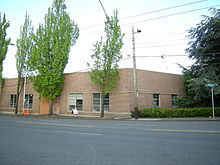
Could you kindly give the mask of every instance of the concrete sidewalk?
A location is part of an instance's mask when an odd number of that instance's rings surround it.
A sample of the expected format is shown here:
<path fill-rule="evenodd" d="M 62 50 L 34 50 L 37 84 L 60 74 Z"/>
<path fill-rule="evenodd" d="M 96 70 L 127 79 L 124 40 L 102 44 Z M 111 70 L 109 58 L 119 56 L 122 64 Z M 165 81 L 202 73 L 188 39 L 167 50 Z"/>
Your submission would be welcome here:
<path fill-rule="evenodd" d="M 118 117 L 106 116 L 101 118 L 100 116 L 81 115 L 73 115 L 69 114 L 67 115 L 63 115 L 55 114 L 50 116 L 46 115 L 30 114 L 26 115 L 20 114 L 16 115 L 13 113 L 8 114 L 2 113 L 0 113 L 0 116 L 5 116 L 22 117 L 45 118 L 52 118 L 69 119 L 79 119 L 96 120 L 116 120 L 133 121 L 220 121 L 220 117 L 215 117 L 214 119 L 211 117 L 196 117 L 178 118 L 142 118 L 136 119 L 132 118 Z"/>
<path fill-rule="evenodd" d="M 87 115 L 69 115 L 71 114 L 65 115 L 61 115 L 57 114 L 59 115 L 52 115 L 54 116 L 61 117 L 61 118 L 84 119 L 105 120 L 120 120 L 137 121 L 220 121 L 220 117 L 215 117 L 214 119 L 211 117 L 194 117 L 178 118 L 142 118 L 136 119 L 132 118 L 120 117 L 106 116 L 102 118 L 98 115 L 97 116 Z"/>

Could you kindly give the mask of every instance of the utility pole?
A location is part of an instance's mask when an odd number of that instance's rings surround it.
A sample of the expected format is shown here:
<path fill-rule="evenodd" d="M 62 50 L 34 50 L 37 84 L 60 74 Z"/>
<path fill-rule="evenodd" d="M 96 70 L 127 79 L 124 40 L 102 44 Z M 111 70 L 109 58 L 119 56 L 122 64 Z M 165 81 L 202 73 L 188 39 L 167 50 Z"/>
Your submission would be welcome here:
<path fill-rule="evenodd" d="M 135 119 L 138 119 L 139 115 L 138 114 L 138 98 L 137 83 L 137 78 L 136 67 L 136 63 L 135 48 L 135 35 L 134 37 L 135 33 L 136 33 L 140 33 L 142 31 L 138 29 L 137 30 L 136 32 L 134 30 L 134 26 L 132 26 L 132 37 L 133 53 L 133 88 L 134 92 L 133 90 L 134 100 L 134 107 Z"/>

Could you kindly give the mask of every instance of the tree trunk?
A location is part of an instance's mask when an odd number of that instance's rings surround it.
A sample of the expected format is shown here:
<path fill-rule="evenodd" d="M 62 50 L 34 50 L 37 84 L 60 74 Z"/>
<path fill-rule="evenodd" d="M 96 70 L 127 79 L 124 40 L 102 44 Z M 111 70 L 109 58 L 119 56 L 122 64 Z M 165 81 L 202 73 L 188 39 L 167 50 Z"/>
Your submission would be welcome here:
<path fill-rule="evenodd" d="M 103 91 L 102 90 L 101 97 L 100 103 L 101 101 L 100 105 L 101 103 L 101 112 L 100 117 L 104 117 L 104 95 L 105 95 Z"/>
<path fill-rule="evenodd" d="M 49 100 L 49 115 L 48 113 L 49 117 L 51 115 L 53 115 L 53 100 Z"/>
<path fill-rule="evenodd" d="M 21 91 L 24 89 L 24 78 L 19 75 L 18 76 L 17 90 L 16 99 L 15 114 L 18 114 L 19 104 L 19 99 Z M 23 100 L 24 102 L 24 98 L 22 98 Z M 23 103 L 22 105 L 24 106 Z M 22 109 L 24 108 L 23 106 Z"/>
<path fill-rule="evenodd" d="M 0 82 L 0 97 L 2 94 L 3 83 Z"/>
<path fill-rule="evenodd" d="M 15 113 L 16 114 L 18 114 L 19 102 L 19 98 L 20 94 L 17 92 L 16 100 Z"/>
<path fill-rule="evenodd" d="M 0 79 L 0 97 L 2 94 L 4 82 L 4 79 L 2 79 L 2 82 Z"/>
<path fill-rule="evenodd" d="M 22 89 L 22 87 L 20 87 L 21 83 L 21 79 L 22 78 L 18 77 L 17 89 L 16 100 L 15 113 L 16 114 L 18 114 L 19 103 L 20 91 L 21 91 L 20 88 Z M 22 106 L 22 108 L 23 108 L 23 107 Z"/>

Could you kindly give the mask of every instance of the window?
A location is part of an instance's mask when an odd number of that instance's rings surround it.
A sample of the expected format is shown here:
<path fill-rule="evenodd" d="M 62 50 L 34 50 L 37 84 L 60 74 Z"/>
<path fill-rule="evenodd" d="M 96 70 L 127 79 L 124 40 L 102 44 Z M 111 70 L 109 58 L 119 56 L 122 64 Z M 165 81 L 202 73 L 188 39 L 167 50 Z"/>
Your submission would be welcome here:
<path fill-rule="evenodd" d="M 33 94 L 25 94 L 25 100 L 24 105 L 24 109 L 30 109 L 28 110 L 32 109 L 33 101 Z"/>
<path fill-rule="evenodd" d="M 9 107 L 11 108 L 15 108 L 16 107 L 17 95 L 15 94 L 11 94 L 9 97 Z"/>
<path fill-rule="evenodd" d="M 79 93 L 70 93 L 68 99 L 68 111 L 71 111 L 76 108 L 78 111 L 82 111 L 83 109 L 83 94 Z"/>
<path fill-rule="evenodd" d="M 101 108 L 101 94 L 99 93 L 94 93 L 93 96 L 93 111 L 100 112 Z M 109 94 L 106 94 L 104 97 L 104 111 L 109 111 Z"/>
<path fill-rule="evenodd" d="M 171 99 L 172 103 L 172 107 L 175 108 L 177 107 L 177 95 L 173 94 L 172 94 L 171 98 L 172 97 Z"/>
<path fill-rule="evenodd" d="M 160 95 L 158 94 L 153 94 L 153 106 L 154 108 L 159 107 L 160 107 Z"/>
<path fill-rule="evenodd" d="M 100 93 L 94 93 L 93 96 L 93 110 L 96 111 L 100 111 Z"/>

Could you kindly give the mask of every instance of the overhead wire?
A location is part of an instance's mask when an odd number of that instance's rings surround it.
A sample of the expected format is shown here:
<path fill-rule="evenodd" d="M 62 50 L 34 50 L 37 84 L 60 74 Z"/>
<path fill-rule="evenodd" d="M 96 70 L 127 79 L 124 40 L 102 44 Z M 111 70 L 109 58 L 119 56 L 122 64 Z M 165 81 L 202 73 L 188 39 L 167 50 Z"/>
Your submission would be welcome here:
<path fill-rule="evenodd" d="M 163 11 L 172 9 L 181 7 L 191 5 L 198 3 L 204 2 L 205 1 L 209 1 L 207 0 L 202 0 L 198 1 L 185 4 L 174 6 L 161 9 L 148 12 L 144 13 L 131 16 L 126 17 L 121 19 L 122 20 L 131 18 L 141 16 L 143 15 L 155 13 Z"/>
<path fill-rule="evenodd" d="M 208 0 L 200 0 L 202 1 L 198 1 L 185 4 L 181 5 L 174 6 L 170 7 L 157 10 L 145 13 L 140 14 L 127 17 L 119 19 L 121 20 L 130 18 L 139 16 L 147 14 L 154 13 L 167 10 L 176 8 L 185 6 L 190 5 L 192 5 L 196 3 L 200 3 Z M 186 13 L 196 11 L 206 9 L 211 7 L 204 7 L 206 8 L 202 8 L 186 11 L 177 13 L 163 16 L 150 19 L 146 20 L 143 20 L 143 22 L 147 21 L 152 20 L 163 18 L 171 16 L 173 16 Z M 174 46 L 176 46 L 177 44 L 174 45 L 164 45 L 156 46 L 158 45 L 153 46 L 143 47 L 136 47 L 138 48 L 142 48 L 157 47 Z M 107 14 L 101 1 L 99 0 L 100 3 L 107 19 L 109 18 Z M 85 36 L 86 35 L 95 34 L 93 33 L 97 33 L 100 31 L 96 31 L 94 32 L 89 33 L 83 35 Z M 91 27 L 102 25 L 103 24 L 99 24 L 97 25 L 93 25 L 89 27 L 85 28 L 82 29 L 87 29 Z M 178 34 L 181 34 L 179 33 L 173 33 L 174 36 L 175 35 Z M 171 34 L 166 34 L 169 35 L 171 35 L 173 34 Z M 134 23 L 130 23 L 128 24 L 132 24 Z M 126 52 L 128 55 L 127 51 L 126 49 Z M 182 35 L 182 33 L 183 33 L 185 32 L 181 32 Z M 127 23 L 126 25 L 128 25 Z M 180 45 L 179 43 L 178 46 L 179 45 Z"/>
<path fill-rule="evenodd" d="M 207 0 L 199 0 L 201 1 L 197 1 L 193 2 L 180 5 L 174 6 L 169 7 L 156 10 L 148 12 L 135 15 L 128 16 L 128 17 L 121 18 L 118 20 L 122 20 L 131 18 L 141 16 L 143 15 L 155 13 L 163 11 L 177 8 L 186 6 L 191 5 L 198 3 L 204 2 L 205 1 L 209 1 Z M 102 25 L 104 24 L 102 23 L 98 23 L 100 24 L 93 25 L 83 28 L 80 29 L 83 30 L 95 27 Z M 102 7 L 103 9 L 103 4 Z M 106 11 L 105 14 L 106 16 Z"/>
<path fill-rule="evenodd" d="M 203 8 L 202 8 L 191 10 L 186 11 L 173 14 L 166 15 L 162 16 L 149 19 L 145 20 L 132 23 L 128 23 L 130 24 L 134 24 L 147 21 L 159 19 L 168 17 L 173 16 L 174 16 L 187 13 L 206 9 L 211 7 L 205 7 Z M 173 46 L 182 45 L 184 44 L 170 44 L 166 45 L 157 45 L 145 47 L 136 47 L 139 48 L 145 48 L 160 47 Z M 159 57 L 164 58 L 165 56 L 168 57 L 185 56 L 189 56 L 187 55 L 162 55 L 160 56 L 137 56 L 137 58 L 142 57 Z M 160 10 L 154 12 L 158 12 L 160 11 L 169 9 L 177 7 L 183 6 L 185 5 L 178 5 L 180 6 L 175 6 L 173 7 Z M 100 0 L 100 4 L 101 4 L 107 18 L 108 18 L 108 17 L 104 8 Z M 129 59 L 132 57 L 127 57 L 129 58 L 122 59 L 125 60 Z M 211 6 L 213 7 L 220 6 L 218 5 L 214 5 L 216 6 Z M 127 17 L 124 19 L 130 18 L 132 17 Z M 181 40 L 186 40 L 184 39 L 178 39 Z M 200 2 L 204 2 L 202 1 L 197 1 Z M 191 3 L 189 4 L 193 4 L 195 3 Z M 137 15 L 135 16 L 139 16 L 141 15 Z M 122 20 L 121 18 L 120 20 Z M 126 25 L 128 25 L 127 23 Z M 122 61 L 121 59 L 120 61 Z"/>
<path fill-rule="evenodd" d="M 184 14 L 196 11 L 207 9 L 216 7 L 220 6 L 220 5 L 217 5 L 213 6 L 201 8 L 190 10 L 177 13 L 165 15 L 157 17 L 144 20 L 140 21 L 138 21 L 130 23 L 124 24 L 124 26 L 131 25 L 132 24 L 136 24 L 148 21 L 157 20 L 158 19 L 165 18 L 178 15 L 183 14 Z"/>
<path fill-rule="evenodd" d="M 118 19 L 121 20 L 127 19 L 144 15 L 148 14 L 155 13 L 163 11 L 168 10 L 185 6 L 192 5 L 198 3 L 204 2 L 209 0 L 201 0 L 199 1 L 193 2 L 185 4 L 174 6 L 157 10 L 140 14 L 126 17 L 124 18 Z M 149 19 L 136 22 L 133 22 L 125 25 L 127 25 L 132 24 L 149 21 L 164 18 L 174 16 L 187 13 L 196 11 L 201 10 L 207 9 L 213 7 L 220 6 L 220 5 L 214 5 L 216 6 L 207 7 L 191 10 L 186 11 L 172 14 L 162 16 Z M 180 45 L 184 45 L 182 44 L 171 44 L 169 45 L 157 45 L 145 47 L 136 47 L 139 48 L 145 48 L 158 47 L 175 46 Z M 170 33 L 157 35 L 159 36 L 162 37 L 160 36 L 172 35 L 183 34 L 186 32 L 182 32 L 178 33 Z M 88 27 L 82 28 L 82 30 L 83 30 L 98 26 L 103 25 L 103 23 L 99 23 L 101 24 L 92 25 Z M 101 1 L 99 0 L 99 1 L 101 5 L 105 15 L 107 19 L 109 18 Z M 83 36 L 92 34 L 100 32 L 102 30 L 98 30 L 90 33 L 82 34 Z M 92 69 L 92 67 L 88 68 L 77 71 L 76 72 L 86 71 L 87 70 Z M 119 62 L 125 60 L 132 58 L 130 57 L 126 58 L 124 58 L 119 61 Z M 127 50 L 125 50 L 127 54 Z M 152 36 L 155 37 L 155 36 L 156 35 Z M 188 55 L 183 55 L 186 56 Z M 160 57 L 162 56 L 157 56 Z M 153 57 L 155 57 L 154 55 Z"/>
<path fill-rule="evenodd" d="M 161 54 L 163 55 L 150 56 L 144 55 L 146 56 L 136 56 L 136 58 L 160 58 L 164 59 L 166 57 L 188 57 L 188 55 L 184 54 L 171 54 L 173 55 L 167 54 Z M 78 70 L 73 72 L 64 73 L 64 75 L 67 74 L 72 74 L 76 73 L 83 72 L 93 69 L 95 67 L 86 67 L 88 68 Z M 12 84 L 14 85 L 9 85 L 5 86 L 3 84 L 1 88 L 5 88 L 14 87 L 18 85 L 16 84 Z M 119 60 L 119 62 L 131 59 L 134 57 L 125 57 L 127 58 L 123 58 Z M 204 53 L 207 54 L 220 54 L 220 53 Z M 27 84 L 31 84 L 31 80 L 30 82 L 27 82 Z"/>
<path fill-rule="evenodd" d="M 211 7 L 206 7 L 202 8 L 191 10 L 186 11 L 172 14 L 162 16 L 153 18 L 140 21 L 133 22 L 128 24 L 125 24 L 125 26 L 127 25 L 139 23 L 149 21 L 160 19 L 168 17 L 175 16 L 182 14 L 183 14 L 200 10 L 202 10 L 210 8 Z M 192 3 L 175 6 L 158 10 L 157 10 L 150 12 L 140 14 L 127 17 L 119 19 L 122 20 L 123 20 L 131 18 L 136 17 L 147 14 L 154 13 L 167 10 L 172 9 L 176 7 L 180 7 L 201 2 L 206 1 L 208 0 L 204 0 L 202 1 L 192 2 Z M 189 55 L 162 55 L 160 56 L 135 56 L 138 58 L 152 58 L 156 57 L 163 58 L 164 56 L 167 57 L 188 56 Z M 70 73 L 76 73 L 80 72 L 87 71 L 93 68 L 94 67 L 89 67 L 84 69 L 83 69 L 75 71 Z M 170 33 L 157 35 L 161 37 L 162 36 L 171 35 L 182 34 L 186 32 L 181 32 L 179 33 Z M 139 48 L 143 48 L 158 47 L 173 46 L 177 46 L 175 45 L 162 45 L 158 46 L 154 45 L 156 46 L 140 47 L 136 47 Z M 122 58 L 119 62 L 127 60 L 132 59 L 132 57 L 128 57 L 126 58 Z M 93 25 L 89 27 L 82 29 L 88 29 L 92 27 L 103 25 L 103 23 L 101 24 Z M 101 31 L 96 31 L 94 32 L 88 33 L 82 35 L 87 35 L 97 33 Z M 18 85 L 12 85 L 10 86 L 2 86 L 2 88 L 9 87 L 14 87 Z M 220 6 L 220 5 L 215 5 L 217 6 L 211 6 L 214 7 Z M 27 82 L 28 84 L 32 82 Z M 106 11 L 105 14 L 107 17 Z M 155 34 L 154 36 L 151 37 L 155 37 Z M 127 50 L 126 51 L 127 53 Z"/>
<path fill-rule="evenodd" d="M 165 45 L 155 45 L 143 47 L 135 47 L 137 48 L 141 48 L 145 49 L 146 48 L 152 48 L 163 47 L 176 46 L 187 45 L 185 44 L 167 44 Z"/>
<path fill-rule="evenodd" d="M 211 7 L 204 7 L 206 8 L 202 8 L 191 10 L 186 11 L 172 14 L 167 15 L 158 17 L 145 20 L 140 21 L 127 24 L 126 25 L 137 23 L 153 20 L 164 18 L 172 16 L 174 16 L 187 13 L 195 11 L 202 10 L 209 8 Z M 201 0 L 203 1 L 198 1 L 186 4 L 170 7 L 149 12 L 148 13 L 153 13 L 162 11 L 171 9 L 185 6 L 190 5 L 197 3 L 203 2 L 208 0 Z M 173 46 L 179 46 L 184 44 L 171 44 L 169 45 L 156 45 L 144 47 L 136 47 L 139 48 L 150 48 Z M 162 36 L 169 35 L 173 35 L 186 33 L 187 32 L 183 32 L 179 33 L 173 33 L 165 34 L 157 35 L 161 37 Z M 84 36 L 89 35 L 100 32 L 101 31 L 97 31 L 89 33 L 85 34 L 81 34 Z M 103 5 L 102 4 L 100 0 L 99 1 L 102 7 L 106 17 L 107 19 L 108 17 Z M 133 15 L 135 16 L 131 16 L 124 18 L 123 18 L 120 20 L 124 19 L 128 19 L 130 17 L 135 17 L 139 15 Z M 141 13 L 143 14 L 138 14 L 141 15 L 145 15 L 146 13 Z M 128 55 L 130 53 L 127 53 L 127 50 L 125 50 Z M 220 6 L 218 5 L 217 5 L 215 6 Z M 101 25 L 100 23 L 99 25 Z"/>
<path fill-rule="evenodd" d="M 177 13 L 166 15 L 149 19 L 144 20 L 140 21 L 133 22 L 126 24 L 123 25 L 125 26 L 132 24 L 135 24 L 143 22 L 155 20 L 178 15 L 187 13 L 197 11 L 206 9 L 215 7 L 220 6 L 220 5 L 215 5 L 215 6 L 200 8 L 192 10 L 185 11 Z M 198 1 L 185 4 L 174 6 L 153 11 L 140 14 L 135 15 L 122 18 L 118 19 L 120 20 L 124 20 L 127 19 L 144 15 L 148 14 L 155 13 L 163 11 L 177 8 L 186 6 L 191 5 L 198 3 L 204 2 L 209 0 L 200 0 L 202 1 Z M 101 24 L 92 25 L 88 27 L 82 28 L 80 29 L 83 30 L 90 29 L 90 28 L 98 26 L 103 25 L 103 23 L 99 23 Z M 182 34 L 186 32 L 182 32 L 178 33 L 170 33 L 157 35 L 160 36 L 167 35 L 171 35 Z M 84 36 L 100 32 L 102 30 L 96 31 L 90 33 L 82 34 Z M 156 46 L 152 46 L 150 47 L 156 47 L 173 46 L 171 45 L 164 45 L 158 46 L 154 45 Z M 83 70 L 88 70 L 91 68 L 87 68 L 82 70 L 76 71 L 78 72 L 85 71 Z M 105 10 L 104 11 L 106 16 L 107 16 L 107 14 Z M 130 59 L 131 58 L 127 58 L 123 60 Z M 151 46 L 148 47 L 142 47 L 144 48 L 148 48 Z M 104 9 L 103 4 L 102 7 Z M 155 34 L 154 36 L 151 37 L 155 37 Z"/>
<path fill-rule="evenodd" d="M 170 14 L 157 17 L 144 20 L 133 22 L 128 23 L 124 24 L 121 24 L 121 26 L 126 26 L 134 24 L 136 24 L 144 22 L 156 20 L 169 17 L 174 16 L 175 16 L 188 13 L 197 11 L 202 10 L 208 9 L 220 6 L 220 5 L 216 5 L 207 7 L 201 8 L 199 8 L 191 10 L 181 12 Z M 84 34 L 81 35 L 83 36 L 89 35 L 100 32 L 102 30 L 98 30 L 93 32 L 89 33 L 91 32 Z M 98 25 L 102 25 L 104 24 L 100 24 Z M 84 29 L 86 28 L 82 28 L 82 30 Z"/>
<path fill-rule="evenodd" d="M 135 43 L 139 45 L 148 44 L 152 44 L 159 43 L 163 43 L 165 42 L 161 40 L 159 41 L 146 41 L 138 43 Z M 169 40 L 169 42 L 172 41 L 185 41 L 188 39 L 184 38 L 186 39 L 179 39 Z"/>
<path fill-rule="evenodd" d="M 153 37 L 153 38 L 157 37 L 166 36 L 177 35 L 184 34 L 187 32 L 177 32 L 173 33 L 168 33 L 162 34 L 150 35 L 146 37 L 151 38 Z"/>
<path fill-rule="evenodd" d="M 187 56 L 189 55 L 169 55 L 163 54 L 163 55 L 149 56 L 135 56 L 138 58 L 147 58 L 145 57 L 150 58 L 151 58 L 154 57 L 152 58 L 157 57 L 163 58 L 166 57 L 178 57 L 183 56 L 181 57 Z"/>

